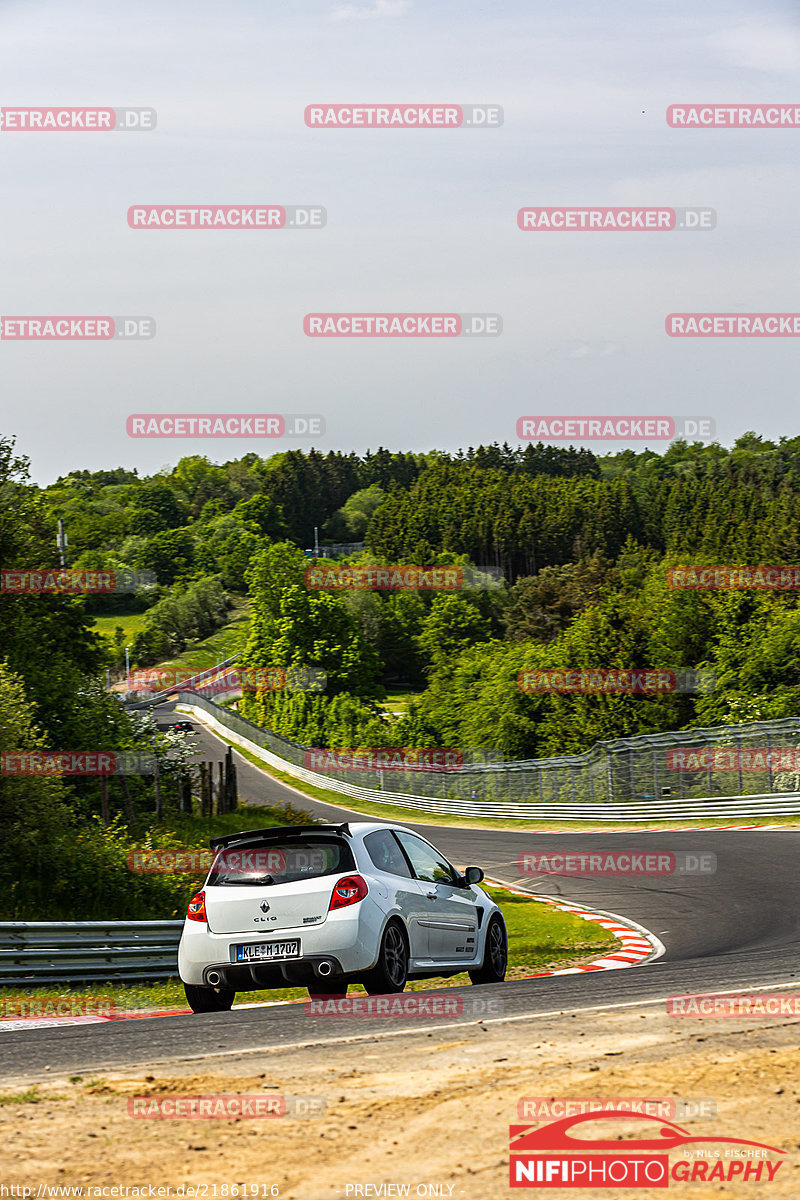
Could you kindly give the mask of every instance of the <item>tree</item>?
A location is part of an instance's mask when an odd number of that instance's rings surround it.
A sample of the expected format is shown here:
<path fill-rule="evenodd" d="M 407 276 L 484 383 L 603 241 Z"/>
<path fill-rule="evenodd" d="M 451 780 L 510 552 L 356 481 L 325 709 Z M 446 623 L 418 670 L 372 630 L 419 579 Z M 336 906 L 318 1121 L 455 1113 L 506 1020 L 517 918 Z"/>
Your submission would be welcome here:
<path fill-rule="evenodd" d="M 299 550 L 287 543 L 277 543 L 256 554 L 247 575 L 251 598 L 251 617 L 250 632 L 243 658 L 243 667 L 258 670 L 274 667 L 315 667 L 327 672 L 327 695 L 348 691 L 364 695 L 377 694 L 378 658 L 359 630 L 358 622 L 342 598 L 328 592 L 310 590 L 303 581 L 307 562 Z"/>
<path fill-rule="evenodd" d="M 187 516 L 185 508 L 180 502 L 173 488 L 164 480 L 157 479 L 145 482 L 131 489 L 131 502 L 133 507 L 157 514 L 161 521 L 161 530 L 175 529 L 184 524 Z"/>
<path fill-rule="evenodd" d="M 418 639 L 418 644 L 429 660 L 431 670 L 435 671 L 456 657 L 460 651 L 489 638 L 491 633 L 490 622 L 471 601 L 456 593 L 440 593 L 435 596 L 429 613 Z"/>
<path fill-rule="evenodd" d="M 175 529 L 156 534 L 148 540 L 139 552 L 137 559 L 137 567 L 154 572 L 158 583 L 167 586 L 173 584 L 179 576 L 186 575 L 192 571 L 194 562 L 194 539 L 186 529 Z"/>
<path fill-rule="evenodd" d="M 285 538 L 287 531 L 280 506 L 265 494 L 259 494 L 238 502 L 231 515 L 263 538 L 278 540 Z"/>
<path fill-rule="evenodd" d="M 17 904 L 41 900 L 47 877 L 54 874 L 59 833 L 66 817 L 63 786 L 60 779 L 52 776 L 12 775 L 0 773 L 0 822 L 4 835 L 0 843 L 0 893 L 3 897 L 4 920 Z M 44 732 L 36 725 L 34 705 L 26 698 L 23 679 L 0 660 L 0 753 L 12 753 L 47 748 Z"/>
<path fill-rule="evenodd" d="M 349 542 L 359 542 L 363 540 L 371 518 L 384 499 L 386 493 L 376 483 L 369 487 L 355 492 L 335 514 L 326 522 L 323 531 L 325 537 L 334 541 Z"/>

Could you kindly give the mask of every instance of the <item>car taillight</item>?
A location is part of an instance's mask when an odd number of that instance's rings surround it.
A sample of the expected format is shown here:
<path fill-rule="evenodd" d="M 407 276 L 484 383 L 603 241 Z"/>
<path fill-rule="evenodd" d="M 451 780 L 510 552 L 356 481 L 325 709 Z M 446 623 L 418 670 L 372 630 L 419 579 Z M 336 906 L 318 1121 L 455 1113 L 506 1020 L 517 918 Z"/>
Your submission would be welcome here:
<path fill-rule="evenodd" d="M 200 922 L 207 922 L 205 903 L 205 895 L 204 891 L 199 891 L 190 899 L 187 910 L 187 919 Z"/>
<path fill-rule="evenodd" d="M 367 882 L 358 874 L 340 879 L 334 886 L 329 906 L 329 911 L 340 909 L 358 902 L 368 894 Z"/>

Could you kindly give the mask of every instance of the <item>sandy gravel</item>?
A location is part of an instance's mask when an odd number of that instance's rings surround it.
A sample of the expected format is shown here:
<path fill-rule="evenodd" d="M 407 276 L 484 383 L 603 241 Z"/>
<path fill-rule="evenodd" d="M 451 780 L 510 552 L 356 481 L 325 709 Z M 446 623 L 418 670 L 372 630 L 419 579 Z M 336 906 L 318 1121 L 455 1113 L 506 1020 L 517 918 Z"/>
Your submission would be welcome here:
<path fill-rule="evenodd" d="M 509 1123 L 519 1123 L 519 1098 L 676 1098 L 711 1101 L 718 1107 L 716 1116 L 676 1120 L 695 1136 L 721 1135 L 765 1142 L 787 1152 L 773 1182 L 670 1183 L 682 1196 L 800 1196 L 800 1031 L 797 1020 L 690 1020 L 668 1017 L 659 1005 L 510 1021 L 299 1050 L 259 1051 L 233 1057 L 179 1062 L 91 1082 L 54 1079 L 40 1087 L 41 1102 L 0 1106 L 0 1151 L 3 1183 L 36 1186 L 43 1184 L 157 1186 L 206 1185 L 206 1196 L 224 1196 L 222 1185 L 276 1185 L 282 1200 L 324 1200 L 399 1195 L 379 1185 L 409 1185 L 407 1195 L 482 1200 L 525 1194 L 508 1188 Z M 324 1098 L 323 1115 L 274 1119 L 133 1119 L 128 1114 L 128 1098 L 267 1092 Z M 641 1191 L 547 1189 L 547 1195 L 645 1198 Z M 656 1127 L 629 1120 L 613 1129 L 624 1136 L 652 1136 Z M 24 1078 L 6 1092 L 24 1089 Z"/>

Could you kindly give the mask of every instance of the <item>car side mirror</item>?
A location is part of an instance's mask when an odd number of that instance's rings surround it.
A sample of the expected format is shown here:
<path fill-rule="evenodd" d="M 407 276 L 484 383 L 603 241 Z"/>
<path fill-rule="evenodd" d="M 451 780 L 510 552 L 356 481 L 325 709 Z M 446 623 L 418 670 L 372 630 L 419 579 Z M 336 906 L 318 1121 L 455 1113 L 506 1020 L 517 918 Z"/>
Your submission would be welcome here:
<path fill-rule="evenodd" d="M 484 873 L 481 868 L 474 866 L 470 866 L 465 869 L 464 874 L 466 885 L 478 884 L 484 880 Z"/>

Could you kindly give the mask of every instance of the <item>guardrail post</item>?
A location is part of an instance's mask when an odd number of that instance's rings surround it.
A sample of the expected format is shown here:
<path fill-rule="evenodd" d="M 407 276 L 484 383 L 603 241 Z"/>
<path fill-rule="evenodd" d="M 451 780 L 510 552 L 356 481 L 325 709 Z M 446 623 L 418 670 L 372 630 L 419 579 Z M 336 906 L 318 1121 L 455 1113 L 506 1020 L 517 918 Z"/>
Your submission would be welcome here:
<path fill-rule="evenodd" d="M 218 814 L 226 812 L 225 800 L 224 772 L 222 759 L 217 764 L 216 807 L 216 813 Z M 212 765 L 212 779 L 213 777 L 213 763 Z"/>

